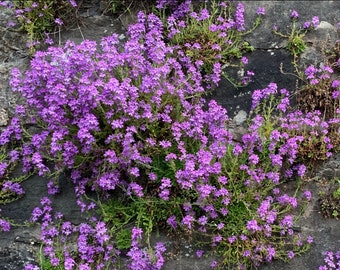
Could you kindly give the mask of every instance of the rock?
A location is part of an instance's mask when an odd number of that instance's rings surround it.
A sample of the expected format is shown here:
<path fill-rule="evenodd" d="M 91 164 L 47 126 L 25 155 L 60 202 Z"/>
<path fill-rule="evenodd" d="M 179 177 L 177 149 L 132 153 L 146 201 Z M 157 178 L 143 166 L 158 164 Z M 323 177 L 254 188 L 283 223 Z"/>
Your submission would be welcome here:
<path fill-rule="evenodd" d="M 85 17 L 81 19 L 82 24 L 65 30 L 60 33 L 53 36 L 53 41 L 54 39 L 56 45 L 60 44 L 64 44 L 67 40 L 71 40 L 78 44 L 85 40 L 94 40 L 99 44 L 103 37 L 112 35 L 113 33 L 122 34 L 124 33 L 124 29 L 122 25 L 118 19 L 108 16 L 104 16 L 94 15 L 96 16 Z"/>
<path fill-rule="evenodd" d="M 0 126 L 5 126 L 7 125 L 9 120 L 8 115 L 5 109 L 1 108 L 0 109 Z"/>
<path fill-rule="evenodd" d="M 340 1 L 291 1 L 287 2 L 275 1 L 244 1 L 246 13 L 246 19 L 247 29 L 250 29 L 253 22 L 256 16 L 256 11 L 258 7 L 265 7 L 266 13 L 260 26 L 252 33 L 246 36 L 247 41 L 256 48 L 268 49 L 269 48 L 275 49 L 281 43 L 283 39 L 271 33 L 274 25 L 278 26 L 278 30 L 288 34 L 292 26 L 290 18 L 290 14 L 294 9 L 299 13 L 299 17 L 297 21 L 297 25 L 300 26 L 307 21 L 311 21 L 313 16 L 318 16 L 320 21 L 329 22 L 330 24 L 339 22 L 340 18 L 339 17 Z M 324 34 L 322 28 L 324 24 L 320 28 L 322 36 Z M 312 33 L 315 31 L 307 33 L 306 39 Z"/>
<path fill-rule="evenodd" d="M 304 40 L 308 43 L 312 43 L 314 48 L 319 48 L 317 49 L 321 51 L 323 49 L 328 48 L 332 48 L 339 37 L 337 32 L 337 28 L 328 22 L 324 21 L 321 21 L 319 25 L 315 30 L 310 32 L 305 36 Z"/>
<path fill-rule="evenodd" d="M 229 117 L 233 118 L 241 110 L 247 113 L 250 112 L 252 100 L 251 99 L 253 91 L 257 89 L 262 89 L 267 87 L 269 83 L 273 82 L 277 84 L 279 89 L 284 88 L 291 92 L 295 91 L 297 82 L 297 78 L 294 74 L 294 68 L 292 64 L 292 57 L 285 49 L 272 49 L 270 50 L 256 50 L 253 52 L 246 55 L 249 59 L 249 63 L 246 67 L 246 69 L 254 72 L 255 76 L 252 81 L 247 86 L 239 88 L 234 87 L 229 81 L 223 78 L 217 87 L 208 98 L 210 99 L 214 99 L 222 106 L 227 109 Z"/>
<path fill-rule="evenodd" d="M 237 114 L 233 119 L 233 122 L 238 126 L 242 125 L 246 120 L 247 118 L 247 114 L 244 110 L 240 110 Z"/>
<path fill-rule="evenodd" d="M 321 52 L 315 47 L 307 47 L 305 51 L 300 55 L 300 65 L 303 66 L 307 66 L 312 65 L 316 66 L 324 61 L 324 58 Z"/>
<path fill-rule="evenodd" d="M 323 163 L 318 169 L 318 171 L 316 174 L 316 175 L 318 178 L 330 180 L 340 176 L 340 153 L 336 153 L 330 158 L 324 162 Z"/>

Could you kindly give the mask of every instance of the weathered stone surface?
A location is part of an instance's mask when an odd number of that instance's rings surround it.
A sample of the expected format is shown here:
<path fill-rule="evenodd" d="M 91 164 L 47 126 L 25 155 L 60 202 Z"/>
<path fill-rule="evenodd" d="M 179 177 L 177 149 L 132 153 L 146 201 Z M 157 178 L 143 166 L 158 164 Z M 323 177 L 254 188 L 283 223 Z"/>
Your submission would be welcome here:
<path fill-rule="evenodd" d="M 318 169 L 318 171 L 316 174 L 317 177 L 330 180 L 335 178 L 340 177 L 340 154 L 338 153 L 334 155 L 329 159 L 330 160 L 325 161 L 322 167 Z"/>
<path fill-rule="evenodd" d="M 269 83 L 273 82 L 277 84 L 279 89 L 284 88 L 291 92 L 294 92 L 296 88 L 297 78 L 294 74 L 294 68 L 292 64 L 293 58 L 285 49 L 272 49 L 264 50 L 260 49 L 246 55 L 249 59 L 248 65 L 246 66 L 247 70 L 252 70 L 255 74 L 252 82 L 245 87 L 240 88 L 236 88 L 225 79 L 220 82 L 218 87 L 213 92 L 209 98 L 214 99 L 222 106 L 227 109 L 228 113 L 231 118 L 235 116 L 241 110 L 249 113 L 251 106 L 251 97 L 254 90 L 266 88 Z"/>
<path fill-rule="evenodd" d="M 8 22 L 15 21 L 15 16 L 14 18 L 13 13 L 6 9 L 0 7 L 0 77 L 0 126 L 5 125 L 8 121 L 7 117 L 12 113 L 18 98 L 11 90 L 9 86 L 10 71 L 14 67 L 21 69 L 25 69 L 29 61 L 27 50 L 25 46 L 26 41 L 25 36 L 18 28 L 12 28 L 7 26 Z"/>
<path fill-rule="evenodd" d="M 290 15 L 293 10 L 296 10 L 299 14 L 297 24 L 302 26 L 304 22 L 311 21 L 313 16 L 318 16 L 320 20 L 327 22 L 335 27 L 340 19 L 339 17 L 340 1 L 244 1 L 247 16 L 246 17 L 246 23 L 248 24 L 249 28 L 256 16 L 256 11 L 258 7 L 265 7 L 266 11 L 266 14 L 260 26 L 253 32 L 247 38 L 251 45 L 257 48 L 267 49 L 271 48 L 274 49 L 278 47 L 282 47 L 282 38 L 270 33 L 275 24 L 280 32 L 287 33 L 290 31 L 291 25 Z M 308 38 L 314 32 L 310 32 L 305 36 Z"/>
<path fill-rule="evenodd" d="M 241 109 L 233 119 L 233 122 L 237 125 L 241 125 L 247 120 L 247 116 L 248 116 L 246 112 L 242 110 Z"/>

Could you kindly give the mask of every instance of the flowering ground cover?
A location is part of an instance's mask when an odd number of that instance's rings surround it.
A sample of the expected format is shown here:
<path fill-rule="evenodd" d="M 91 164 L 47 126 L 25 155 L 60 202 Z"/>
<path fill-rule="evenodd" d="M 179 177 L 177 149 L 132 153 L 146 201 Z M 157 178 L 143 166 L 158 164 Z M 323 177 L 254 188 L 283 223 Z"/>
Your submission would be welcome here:
<path fill-rule="evenodd" d="M 308 177 L 307 167 L 312 161 L 325 159 L 338 149 L 339 115 L 339 81 L 331 77 L 339 62 L 318 67 L 309 65 L 300 75 L 305 82 L 300 95 L 313 96 L 310 92 L 322 88 L 325 102 L 315 107 L 290 108 L 290 92 L 272 82 L 266 88 L 255 90 L 246 134 L 238 142 L 228 128 L 230 121 L 226 110 L 213 100 L 207 101 L 206 94 L 214 89 L 224 74 L 224 65 L 237 62 L 242 69 L 247 65 L 247 59 L 243 53 L 252 49 L 244 40 L 244 36 L 255 29 L 260 18 L 249 31 L 244 28 L 244 4 L 221 3 L 192 10 L 189 1 L 176 5 L 168 1 L 159 1 L 158 8 L 172 15 L 164 17 L 159 14 L 138 12 L 137 22 L 129 27 L 126 40 L 122 43 L 116 34 L 102 39 L 100 45 L 92 41 L 75 44 L 69 41 L 62 47 L 53 47 L 35 53 L 27 71 L 12 70 L 11 87 L 25 99 L 24 104 L 18 105 L 10 124 L 0 135 L 2 190 L 3 197 L 23 196 L 24 192 L 18 180 L 14 182 L 6 178 L 12 166 L 22 162 L 23 172 L 56 177 L 47 183 L 50 196 L 59 193 L 58 175 L 65 172 L 72 181 L 79 205 L 83 212 L 89 212 L 88 222 L 76 226 L 64 218 L 62 213 L 54 213 L 50 197 L 45 197 L 32 213 L 31 223 L 41 223 L 41 260 L 39 266 L 27 265 L 26 269 L 150 269 L 162 269 L 166 247 L 161 243 L 150 245 L 150 233 L 158 229 L 184 235 L 198 234 L 201 240 L 196 243 L 198 257 L 205 256 L 208 249 L 220 259 L 211 262 L 211 267 L 247 269 L 275 259 L 287 260 L 308 250 L 313 241 L 312 237 L 304 237 L 293 227 L 298 214 L 311 199 L 310 190 L 299 190 L 300 183 Z M 287 181 L 296 181 L 296 191 L 289 195 L 282 187 Z M 241 83 L 249 83 L 253 74 L 249 71 L 242 74 Z M 5 219 L 1 219 L 2 231 L 10 230 L 10 223 Z M 86 201 L 89 192 L 96 192 L 98 200 Z M 196 38 L 200 29 L 206 31 L 199 43 Z M 257 11 L 259 18 L 265 15 L 265 9 L 259 7 Z M 28 124 L 38 127 L 34 133 L 29 133 Z M 307 28 L 317 27 L 315 16 Z M 291 15 L 294 22 L 299 16 L 295 10 Z"/>

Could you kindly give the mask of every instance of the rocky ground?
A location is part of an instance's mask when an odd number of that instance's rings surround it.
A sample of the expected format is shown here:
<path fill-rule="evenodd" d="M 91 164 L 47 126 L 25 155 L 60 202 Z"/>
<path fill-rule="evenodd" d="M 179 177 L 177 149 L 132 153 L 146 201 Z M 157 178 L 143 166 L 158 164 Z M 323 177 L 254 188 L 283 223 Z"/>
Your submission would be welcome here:
<path fill-rule="evenodd" d="M 336 1 L 245 1 L 248 23 L 255 16 L 255 12 L 258 6 L 265 6 L 267 13 L 263 23 L 255 33 L 247 37 L 250 44 L 255 47 L 255 51 L 248 55 L 249 61 L 249 68 L 255 72 L 255 81 L 247 87 L 240 90 L 234 88 L 224 81 L 214 93 L 212 97 L 229 110 L 230 116 L 234 118 L 237 132 L 237 126 L 242 124 L 249 110 L 251 93 L 255 89 L 266 87 L 269 82 L 276 82 L 278 86 L 293 91 L 296 85 L 296 77 L 292 75 L 293 69 L 290 56 L 284 48 L 285 42 L 277 37 L 273 36 L 270 30 L 274 24 L 285 30 L 290 26 L 289 15 L 293 8 L 299 12 L 301 21 L 310 20 L 312 16 L 319 16 L 322 22 L 319 28 L 305 37 L 309 46 L 305 53 L 300 57 L 301 63 L 319 63 L 323 61 L 319 48 L 332 45 L 339 36 L 336 25 L 340 20 L 340 2 Z M 335 219 L 325 219 L 320 213 L 320 207 L 318 201 L 318 195 L 320 191 L 327 190 L 330 180 L 336 177 L 340 177 L 340 155 L 336 155 L 323 164 L 319 164 L 314 174 L 316 180 L 305 182 L 304 185 L 312 191 L 314 198 L 304 214 L 299 221 L 298 225 L 303 233 L 312 235 L 315 240 L 310 252 L 287 263 L 277 262 L 263 266 L 259 269 L 283 269 L 317 269 L 323 262 L 323 252 L 327 250 L 340 250 L 340 230 L 339 221 Z M 38 205 L 41 197 L 46 193 L 46 179 L 37 176 L 33 176 L 23 183 L 26 195 L 21 199 L 10 204 L 1 206 L 2 214 L 12 219 L 18 226 L 8 233 L 0 232 L 0 269 L 21 270 L 26 262 L 38 261 L 36 255 L 39 248 L 39 229 L 35 227 L 28 227 L 24 225 L 34 207 Z M 20 98 L 12 94 L 8 85 L 10 69 L 14 67 L 25 68 L 29 62 L 29 58 L 25 45 L 25 36 L 20 32 L 7 26 L 7 22 L 14 19 L 8 11 L 1 10 L 0 23 L 0 126 L 5 126 L 12 113 L 14 103 L 20 102 Z M 123 34 L 132 17 L 125 14 L 119 17 L 102 15 L 103 0 L 84 1 L 84 7 L 80 14 L 81 23 L 54 35 L 56 42 L 62 44 L 68 39 L 80 42 L 84 39 L 99 40 L 104 36 L 114 33 Z M 164 269 L 168 270 L 173 269 L 185 270 L 198 269 L 208 269 L 211 258 L 197 260 L 194 256 L 193 248 L 189 243 L 181 242 L 176 256 L 167 262 Z M 77 224 L 83 220 L 75 201 L 70 184 L 66 179 L 62 179 L 65 183 L 62 192 L 54 198 L 55 208 L 62 211 L 68 219 Z M 176 244 L 161 234 L 161 238 L 165 241 L 168 246 L 169 250 L 176 250 Z M 279 69 L 283 65 L 284 75 Z"/>

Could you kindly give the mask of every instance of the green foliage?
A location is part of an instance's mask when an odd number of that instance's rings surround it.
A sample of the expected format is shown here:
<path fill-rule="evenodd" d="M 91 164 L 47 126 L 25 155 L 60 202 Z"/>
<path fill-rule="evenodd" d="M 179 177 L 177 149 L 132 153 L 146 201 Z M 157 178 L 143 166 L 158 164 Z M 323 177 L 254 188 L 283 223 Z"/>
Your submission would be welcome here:
<path fill-rule="evenodd" d="M 149 1 L 145 0 L 140 1 L 132 0 L 106 0 L 106 9 L 104 13 L 108 12 L 116 14 L 122 14 L 128 12 L 130 13 L 133 10 L 147 10 L 156 2 L 153 0 Z"/>
<path fill-rule="evenodd" d="M 321 211 L 324 217 L 329 218 L 333 218 L 338 219 L 340 214 L 340 179 L 338 178 L 334 178 L 330 183 L 330 187 L 328 191 L 320 194 L 319 193 L 320 199 L 319 199 Z"/>
<path fill-rule="evenodd" d="M 38 253 L 39 265 L 39 269 L 42 270 L 65 270 L 63 263 L 59 264 L 58 266 L 54 266 L 49 259 L 45 256 L 44 257 L 43 250 L 43 246 L 41 246 Z M 59 258 L 61 258 L 61 261 L 63 261 L 63 257 L 61 253 L 59 251 L 56 257 Z"/>
<path fill-rule="evenodd" d="M 0 205 L 3 204 L 7 204 L 12 202 L 22 197 L 23 195 L 24 194 L 19 194 L 7 188 L 3 188 L 4 183 L 8 181 L 12 182 L 13 183 L 20 183 L 24 181 L 30 177 L 32 175 L 29 173 L 16 176 L 13 171 L 17 168 L 17 162 L 10 162 L 8 156 L 8 151 L 7 147 L 3 146 L 0 146 L 0 164 L 7 164 L 7 166 L 4 173 L 0 178 Z"/>
<path fill-rule="evenodd" d="M 116 245 L 118 249 L 127 249 L 131 247 L 131 230 L 127 229 L 121 229 L 121 230 L 117 232 L 116 237 Z"/>
<path fill-rule="evenodd" d="M 144 197 L 142 198 L 128 197 L 130 198 L 120 199 L 114 198 L 100 204 L 99 212 L 106 223 L 110 225 L 111 234 L 114 235 L 116 246 L 123 249 L 128 249 L 131 244 L 131 226 L 136 226 L 144 230 L 146 238 L 145 242 L 149 245 L 150 233 L 160 228 L 164 228 L 166 222 L 166 218 L 172 213 L 178 216 L 181 215 L 181 210 L 180 206 L 184 203 L 184 199 L 179 197 L 174 198 L 168 201 L 165 201 L 159 198 Z"/>
<path fill-rule="evenodd" d="M 13 0 L 14 8 L 15 11 L 22 30 L 23 30 L 27 33 L 28 45 L 32 54 L 41 42 L 48 38 L 48 34 L 57 29 L 56 19 L 60 19 L 63 24 L 70 22 L 70 18 L 74 19 L 76 10 L 73 8 L 68 0 Z"/>
<path fill-rule="evenodd" d="M 294 59 L 304 52 L 307 47 L 306 43 L 303 39 L 307 31 L 297 27 L 296 19 L 294 17 L 292 20 L 292 25 L 290 29 L 290 33 L 284 34 L 278 31 L 276 27 L 274 28 L 273 33 L 283 38 L 287 39 L 287 43 L 286 48 L 291 54 L 294 58 Z"/>
<path fill-rule="evenodd" d="M 197 8 L 192 7 L 192 13 L 187 15 L 183 21 L 178 20 L 177 25 L 183 24 L 183 27 L 177 26 L 177 33 L 173 35 L 171 33 L 174 29 L 168 25 L 168 32 L 172 36 L 168 39 L 171 45 L 180 46 L 185 55 L 189 57 L 194 64 L 197 61 L 202 61 L 202 70 L 204 74 L 212 74 L 215 63 L 220 63 L 224 67 L 236 64 L 231 60 L 241 58 L 244 53 L 253 51 L 255 49 L 243 38 L 257 28 L 261 21 L 261 16 L 258 16 L 251 29 L 247 31 L 241 31 L 234 26 L 224 30 L 215 30 L 212 28 L 222 25 L 222 22 L 228 23 L 234 19 L 235 5 L 229 1 L 227 5 L 222 5 L 217 1 L 212 1 L 208 3 L 202 4 Z M 204 19 L 199 18 L 202 11 L 209 10 L 209 17 Z M 193 16 L 192 14 L 197 14 L 197 16 Z"/>
<path fill-rule="evenodd" d="M 295 56 L 299 55 L 304 52 L 307 47 L 307 46 L 304 40 L 303 41 L 304 34 L 300 33 L 297 33 L 292 30 L 292 32 L 290 36 L 288 38 L 287 50 L 293 55 Z"/>
<path fill-rule="evenodd" d="M 340 71 L 338 67 L 338 61 L 340 54 L 340 42 L 336 42 L 332 48 L 323 52 L 324 54 L 324 64 L 317 67 L 309 66 L 314 68 L 316 71 L 309 80 L 303 72 L 298 72 L 299 79 L 305 83 L 297 92 L 297 106 L 305 113 L 317 111 L 321 112 L 320 118 L 328 122 L 327 132 L 322 130 L 320 126 L 312 130 L 309 128 L 305 129 L 306 136 L 308 134 L 309 139 L 304 142 L 305 145 L 303 150 L 308 157 L 315 160 L 323 160 L 328 159 L 326 146 L 328 141 L 323 140 L 326 136 L 330 138 L 330 143 L 332 144 L 334 153 L 340 151 L 339 122 L 338 120 L 339 114 L 340 99 L 337 93 L 340 90 L 339 81 L 334 75 Z"/>

